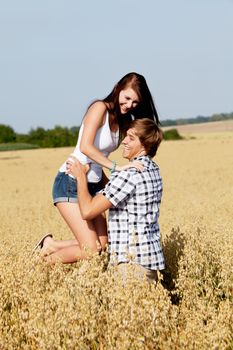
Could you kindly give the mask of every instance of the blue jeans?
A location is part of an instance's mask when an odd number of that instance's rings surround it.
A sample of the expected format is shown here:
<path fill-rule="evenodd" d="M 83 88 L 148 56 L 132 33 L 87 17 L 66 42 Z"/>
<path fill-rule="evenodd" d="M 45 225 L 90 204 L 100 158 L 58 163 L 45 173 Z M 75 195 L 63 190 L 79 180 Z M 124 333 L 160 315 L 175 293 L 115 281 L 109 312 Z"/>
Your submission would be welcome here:
<path fill-rule="evenodd" d="M 58 173 L 55 178 L 52 191 L 53 201 L 55 205 L 59 202 L 68 202 L 77 203 L 77 180 L 74 178 L 68 175 L 64 172 L 58 172 Z M 99 182 L 97 183 L 88 183 L 88 187 L 89 193 L 93 196 L 102 189 L 101 183 Z"/>

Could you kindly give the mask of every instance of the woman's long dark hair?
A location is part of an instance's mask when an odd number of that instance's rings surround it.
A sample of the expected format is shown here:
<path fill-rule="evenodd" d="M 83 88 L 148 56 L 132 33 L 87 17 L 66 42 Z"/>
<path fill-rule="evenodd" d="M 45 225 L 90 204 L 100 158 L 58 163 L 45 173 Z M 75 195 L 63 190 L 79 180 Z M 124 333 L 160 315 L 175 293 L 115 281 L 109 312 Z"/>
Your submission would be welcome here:
<path fill-rule="evenodd" d="M 157 125 L 160 125 L 159 117 L 155 107 L 153 99 L 145 79 L 142 75 L 132 72 L 125 75 L 114 87 L 110 94 L 101 101 L 108 103 L 108 111 L 115 116 L 119 125 L 120 133 L 124 135 L 124 132 L 127 128 L 130 121 L 134 119 L 148 118 L 156 122 Z M 127 88 L 132 88 L 139 97 L 139 104 L 133 109 L 129 112 L 123 116 L 120 111 L 119 101 L 119 97 L 120 91 Z"/>

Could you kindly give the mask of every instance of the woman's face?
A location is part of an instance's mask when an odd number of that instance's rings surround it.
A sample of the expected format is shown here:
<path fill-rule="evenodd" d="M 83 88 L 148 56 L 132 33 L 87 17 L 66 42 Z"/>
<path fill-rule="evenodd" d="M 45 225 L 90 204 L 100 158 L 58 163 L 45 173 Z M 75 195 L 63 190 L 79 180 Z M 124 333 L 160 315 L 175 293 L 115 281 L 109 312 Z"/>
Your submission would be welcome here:
<path fill-rule="evenodd" d="M 136 107 L 139 103 L 139 98 L 135 91 L 131 88 L 129 87 L 125 89 L 120 91 L 119 96 L 119 102 L 120 110 L 121 114 L 125 114 Z"/>

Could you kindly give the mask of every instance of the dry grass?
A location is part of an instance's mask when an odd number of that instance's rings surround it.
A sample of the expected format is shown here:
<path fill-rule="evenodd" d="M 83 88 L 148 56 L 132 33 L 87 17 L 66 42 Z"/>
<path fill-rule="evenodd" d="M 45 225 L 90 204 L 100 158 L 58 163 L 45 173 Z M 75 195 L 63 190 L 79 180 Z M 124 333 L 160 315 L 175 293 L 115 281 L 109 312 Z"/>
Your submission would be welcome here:
<path fill-rule="evenodd" d="M 233 349 L 232 330 L 232 252 L 233 134 L 228 132 L 211 138 L 200 137 L 194 140 L 171 141 L 162 143 L 157 159 L 164 181 L 164 194 L 161 209 L 160 224 L 167 267 L 157 287 L 133 280 L 123 286 L 114 271 L 106 271 L 107 256 L 95 256 L 92 260 L 70 266 L 58 265 L 53 268 L 47 266 L 38 257 L 31 254 L 31 249 L 39 237 L 46 232 L 52 232 L 57 239 L 70 237 L 70 233 L 51 202 L 51 188 L 56 171 L 71 150 L 70 148 L 8 152 L 0 154 L 1 171 L 0 176 L 1 209 L 0 213 L 1 253 L 0 274 L 0 349 L 121 349 L 224 349 L 228 350 Z M 119 150 L 111 158 L 119 159 Z"/>

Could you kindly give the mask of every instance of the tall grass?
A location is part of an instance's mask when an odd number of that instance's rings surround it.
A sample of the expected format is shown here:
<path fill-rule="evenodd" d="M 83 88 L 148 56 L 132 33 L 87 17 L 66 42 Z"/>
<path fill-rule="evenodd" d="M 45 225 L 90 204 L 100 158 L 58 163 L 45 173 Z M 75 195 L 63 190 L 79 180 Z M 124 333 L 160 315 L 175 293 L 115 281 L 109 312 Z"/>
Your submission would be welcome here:
<path fill-rule="evenodd" d="M 17 159 L 14 152 L 9 152 L 8 157 L 0 159 L 3 166 L 0 175 L 0 188 L 2 199 L 0 215 L 1 254 L 0 271 L 0 349 L 135 349 L 219 349 L 229 350 L 233 348 L 232 309 L 232 188 L 233 178 L 231 156 L 233 140 L 228 134 L 228 138 L 164 142 L 159 150 L 158 159 L 164 181 L 164 192 L 160 219 L 163 247 L 166 260 L 166 270 L 160 274 L 157 286 L 131 278 L 125 284 L 115 270 L 107 268 L 108 253 L 94 256 L 88 261 L 67 265 L 58 264 L 52 268 L 42 261 L 38 253 L 32 255 L 32 247 L 42 234 L 49 231 L 58 239 L 71 237 L 71 234 L 51 203 L 50 195 L 53 179 L 57 170 L 66 157 L 73 150 L 68 148 L 17 152 Z M 120 160 L 118 151 L 111 158 Z"/>

